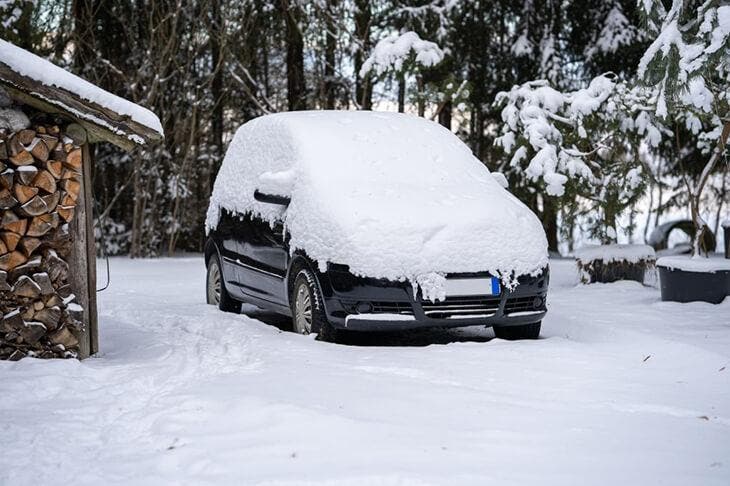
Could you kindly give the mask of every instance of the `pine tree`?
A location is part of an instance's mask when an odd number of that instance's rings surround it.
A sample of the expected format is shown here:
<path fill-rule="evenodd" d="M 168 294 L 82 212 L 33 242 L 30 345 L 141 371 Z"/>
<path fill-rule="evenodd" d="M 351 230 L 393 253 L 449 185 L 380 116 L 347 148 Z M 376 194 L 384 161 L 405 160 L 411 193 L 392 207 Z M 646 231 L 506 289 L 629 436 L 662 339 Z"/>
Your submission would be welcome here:
<path fill-rule="evenodd" d="M 589 214 L 592 220 L 591 235 L 607 244 L 617 242 L 616 218 L 642 195 L 645 177 L 641 149 L 648 150 L 657 147 L 661 139 L 661 128 L 653 125 L 645 108 L 650 94 L 647 90 L 633 89 L 611 75 L 595 77 L 587 88 L 569 92 L 561 92 L 554 89 L 544 80 L 533 81 L 517 86 L 497 96 L 496 106 L 502 107 L 503 135 L 496 140 L 510 158 L 505 170 L 553 198 L 580 198 L 588 202 Z"/>
<path fill-rule="evenodd" d="M 698 128 L 704 123 L 712 126 L 713 141 L 708 158 L 695 184 L 687 183 L 691 216 L 696 228 L 693 250 L 693 255 L 700 255 L 708 226 L 701 214 L 700 205 L 703 191 L 713 170 L 723 158 L 727 162 L 727 150 L 726 143 L 730 134 L 730 104 L 728 98 L 730 87 L 730 3 L 718 0 L 708 0 L 701 3 L 690 0 L 674 0 L 668 11 L 658 0 L 645 0 L 642 4 L 648 27 L 657 35 L 642 57 L 638 69 L 638 77 L 647 85 L 656 87 L 658 91 L 656 116 L 662 119 L 674 119 L 684 121 L 686 125 Z"/>

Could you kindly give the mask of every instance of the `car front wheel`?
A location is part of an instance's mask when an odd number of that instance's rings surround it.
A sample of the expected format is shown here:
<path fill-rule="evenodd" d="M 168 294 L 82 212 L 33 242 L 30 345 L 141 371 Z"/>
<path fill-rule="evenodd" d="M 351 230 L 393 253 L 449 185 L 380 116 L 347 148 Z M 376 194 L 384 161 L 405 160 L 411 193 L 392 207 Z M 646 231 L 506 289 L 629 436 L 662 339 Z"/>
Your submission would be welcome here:
<path fill-rule="evenodd" d="M 220 310 L 227 312 L 240 313 L 241 307 L 241 303 L 232 298 L 227 291 L 224 283 L 219 260 L 217 255 L 213 255 L 208 264 L 206 284 L 206 300 L 208 304 L 218 306 Z"/>
<path fill-rule="evenodd" d="M 337 332 L 329 323 L 326 318 L 322 301 L 321 295 L 317 286 L 314 275 L 308 269 L 303 269 L 298 273 L 294 283 L 291 301 L 293 328 L 294 332 L 301 334 L 309 334 L 314 332 L 318 333 L 318 339 L 333 342 L 337 341 Z"/>
<path fill-rule="evenodd" d="M 496 326 L 493 328 L 497 338 L 508 340 L 539 339 L 541 327 L 541 322 L 540 322 L 530 324 L 517 326 Z"/>

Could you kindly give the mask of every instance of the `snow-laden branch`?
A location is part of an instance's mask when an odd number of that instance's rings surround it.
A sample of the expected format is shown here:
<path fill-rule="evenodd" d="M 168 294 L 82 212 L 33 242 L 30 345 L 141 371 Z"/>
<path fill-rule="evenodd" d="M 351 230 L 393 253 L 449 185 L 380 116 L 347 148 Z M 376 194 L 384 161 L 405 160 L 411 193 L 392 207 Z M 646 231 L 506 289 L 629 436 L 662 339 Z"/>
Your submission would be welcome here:
<path fill-rule="evenodd" d="M 583 179 L 582 183 L 600 184 L 602 167 L 601 156 L 619 148 L 623 155 L 630 153 L 633 160 L 637 159 L 640 143 L 656 148 L 661 139 L 661 127 L 655 126 L 645 112 L 646 107 L 651 105 L 649 91 L 641 88 L 630 88 L 624 83 L 618 82 L 612 74 L 595 77 L 586 88 L 564 94 L 550 87 L 546 81 L 533 81 L 514 87 L 508 92 L 502 92 L 497 95 L 496 104 L 502 106 L 503 134 L 494 142 L 512 157 L 510 165 L 514 170 L 521 171 L 533 181 L 542 180 L 549 195 L 560 196 L 565 193 L 565 184 L 572 178 Z M 628 136 L 634 137 L 637 145 L 631 146 L 625 143 Z"/>
<path fill-rule="evenodd" d="M 586 88 L 570 92 L 558 92 L 545 80 L 532 81 L 498 94 L 494 104 L 502 108 L 501 115 L 503 123 L 502 135 L 495 140 L 495 145 L 501 146 L 510 158 L 508 172 L 540 187 L 550 196 L 563 196 L 570 187 L 570 193 L 601 202 L 604 214 L 617 214 L 640 193 L 645 178 L 642 157 L 660 144 L 664 127 L 653 122 L 646 109 L 653 110 L 654 95 L 649 89 L 638 87 L 632 88 L 610 73 L 594 78 Z M 607 235 L 615 233 L 610 220 L 602 231 Z"/>
<path fill-rule="evenodd" d="M 644 0 L 642 6 L 649 18 L 661 23 L 661 28 L 656 38 L 646 50 L 640 61 L 637 73 L 638 77 L 650 84 L 659 86 L 660 96 L 657 105 L 657 115 L 665 119 L 669 113 L 668 103 L 675 103 L 692 107 L 707 113 L 711 112 L 715 96 L 707 84 L 705 77 L 717 74 L 726 76 L 730 65 L 730 5 L 723 5 L 717 0 L 709 0 L 696 10 L 684 5 L 685 0 L 674 0 L 670 9 L 667 13 L 653 5 L 658 1 Z"/>
<path fill-rule="evenodd" d="M 379 41 L 362 67 L 359 74 L 364 77 L 373 70 L 378 76 L 390 71 L 398 73 L 403 71 L 409 61 L 424 67 L 431 67 L 441 62 L 444 57 L 444 53 L 438 45 L 432 42 L 423 40 L 414 32 L 407 32 L 402 34 L 393 34 Z"/>

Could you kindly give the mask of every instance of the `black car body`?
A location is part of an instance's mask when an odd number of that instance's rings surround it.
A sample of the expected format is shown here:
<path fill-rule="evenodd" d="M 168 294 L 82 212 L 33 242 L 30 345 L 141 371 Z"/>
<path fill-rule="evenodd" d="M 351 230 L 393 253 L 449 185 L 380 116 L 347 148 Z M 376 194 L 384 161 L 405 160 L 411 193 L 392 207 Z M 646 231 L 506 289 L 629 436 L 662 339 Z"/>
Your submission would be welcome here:
<path fill-rule="evenodd" d="M 210 232 L 205 249 L 206 265 L 216 257 L 220 264 L 224 289 L 232 299 L 285 315 L 292 316 L 292 298 L 294 279 L 300 270 L 307 269 L 315 276 L 327 320 L 334 328 L 362 331 L 378 331 L 436 327 L 457 327 L 479 325 L 501 327 L 522 326 L 539 323 L 545 315 L 549 273 L 547 266 L 538 276 L 518 276 L 518 284 L 513 290 L 500 286 L 498 295 L 492 295 L 485 289 L 485 295 L 451 296 L 434 302 L 426 299 L 410 283 L 356 276 L 350 273 L 347 265 L 327 262 L 324 269 L 302 252 L 290 253 L 287 238 L 282 224 L 270 224 L 250 215 L 234 215 L 224 210 L 217 227 Z M 485 273 L 449 274 L 446 279 L 485 279 L 493 276 Z"/>

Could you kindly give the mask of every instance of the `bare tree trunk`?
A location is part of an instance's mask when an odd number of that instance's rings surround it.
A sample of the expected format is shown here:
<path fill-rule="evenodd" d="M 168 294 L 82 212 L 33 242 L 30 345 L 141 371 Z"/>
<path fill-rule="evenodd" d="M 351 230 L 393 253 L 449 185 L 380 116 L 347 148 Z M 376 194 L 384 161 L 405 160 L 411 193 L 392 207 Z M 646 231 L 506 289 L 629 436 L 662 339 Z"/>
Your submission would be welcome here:
<path fill-rule="evenodd" d="M 223 60 L 222 44 L 223 36 L 221 8 L 220 1 L 216 0 L 211 2 L 210 46 L 213 75 L 210 91 L 213 101 L 213 105 L 211 125 L 212 137 L 218 164 L 224 155 L 223 144 L 224 120 L 223 107 L 223 71 L 221 67 Z"/>
<path fill-rule="evenodd" d="M 555 202 L 552 197 L 543 197 L 543 205 L 542 218 L 543 226 L 545 230 L 548 242 L 548 250 L 551 251 L 558 252 L 558 236 L 557 213 Z"/>
<path fill-rule="evenodd" d="M 289 111 L 303 110 L 307 108 L 306 97 L 306 91 L 304 73 L 304 46 L 302 33 L 300 29 L 301 13 L 301 8 L 298 3 L 287 0 L 281 0 L 281 5 L 286 25 L 286 42 L 287 48 L 286 61 L 287 73 L 288 107 Z"/>
<path fill-rule="evenodd" d="M 727 164 L 723 172 L 721 189 L 720 190 L 720 196 L 718 206 L 715 217 L 714 227 L 716 232 L 719 238 L 720 220 L 724 204 L 725 201 L 728 195 L 727 184 L 727 178 L 730 167 Z"/>
<path fill-rule="evenodd" d="M 91 64 L 95 56 L 94 16 L 94 12 L 97 7 L 97 0 L 74 0 L 73 6 L 74 26 L 73 42 L 74 44 L 74 64 L 77 72 L 84 74 L 89 69 L 84 69 Z"/>
<path fill-rule="evenodd" d="M 189 131 L 189 136 L 187 144 L 181 151 L 183 155 L 179 167 L 178 171 L 174 176 L 176 182 L 172 197 L 173 201 L 173 206 L 170 215 L 170 229 L 167 252 L 169 256 L 173 255 L 176 248 L 178 235 L 179 235 L 181 207 L 183 202 L 183 194 L 181 194 L 180 185 L 187 179 L 188 169 L 197 156 L 197 146 L 195 143 L 198 131 L 197 111 L 194 108 L 190 116 L 191 120 Z"/>
<path fill-rule="evenodd" d="M 633 204 L 629 209 L 629 224 L 627 229 L 628 243 L 633 245 L 634 241 L 635 223 L 636 216 Z M 614 229 L 616 229 L 615 226 L 614 224 Z"/>
<path fill-rule="evenodd" d="M 270 82 L 270 78 L 269 47 L 268 37 L 263 35 L 262 45 L 263 67 L 264 88 L 264 92 L 267 99 L 271 96 Z"/>
<path fill-rule="evenodd" d="M 701 174 L 697 184 L 690 194 L 690 208 L 692 219 L 696 227 L 693 249 L 693 256 L 699 256 L 703 250 L 706 254 L 708 249 L 704 247 L 704 236 L 708 228 L 707 224 L 702 218 L 700 212 L 701 197 L 705 186 L 713 169 L 724 153 L 726 146 L 726 142 L 730 133 L 730 122 L 726 122 L 723 128 L 718 144 Z"/>
<path fill-rule="evenodd" d="M 649 203 L 645 225 L 643 233 L 643 239 L 645 243 L 648 237 L 648 233 L 651 222 L 651 218 L 653 210 L 654 200 L 654 187 L 653 183 L 649 183 L 648 194 L 649 192 Z"/>
<path fill-rule="evenodd" d="M 35 2 L 25 1 L 20 6 L 22 12 L 15 25 L 18 34 L 16 39 L 12 40 L 20 47 L 32 51 L 33 46 L 32 46 L 34 38 L 33 31 L 33 26 L 31 22 Z"/>
<path fill-rule="evenodd" d="M 484 135 L 484 117 L 483 108 L 479 106 L 475 106 L 473 110 L 473 114 L 472 118 L 473 122 L 471 136 L 472 134 L 472 150 L 480 160 L 484 160 L 482 150 Z"/>
<path fill-rule="evenodd" d="M 655 226 L 659 225 L 660 219 L 663 215 L 664 208 L 663 207 L 663 196 L 664 188 L 661 179 L 659 179 L 659 185 L 657 199 L 657 208 L 655 214 L 654 222 Z"/>
<path fill-rule="evenodd" d="M 450 130 L 451 128 L 452 118 L 453 104 L 451 100 L 445 102 L 438 115 L 438 122 L 443 126 Z"/>
<path fill-rule="evenodd" d="M 398 81 L 398 113 L 404 113 L 405 109 L 406 85 L 406 83 L 404 75 L 400 75 Z"/>
<path fill-rule="evenodd" d="M 327 4 L 326 19 L 326 40 L 325 45 L 324 88 L 325 108 L 331 110 L 335 108 L 335 77 L 336 49 L 338 28 L 335 21 L 336 9 L 339 0 L 328 0 Z"/>
<path fill-rule="evenodd" d="M 417 102 L 418 112 L 418 116 L 423 117 L 425 116 L 425 103 L 424 94 L 425 90 L 423 77 L 419 74 L 416 78 L 417 84 L 417 94 L 418 98 Z"/>
<path fill-rule="evenodd" d="M 573 253 L 575 246 L 575 234 L 576 218 L 574 214 L 568 214 L 568 221 L 567 225 L 568 225 L 567 233 L 566 238 L 567 236 L 568 252 Z"/>
<path fill-rule="evenodd" d="M 360 44 L 354 55 L 355 85 L 355 98 L 361 109 L 366 110 L 372 110 L 372 85 L 370 73 L 364 76 L 360 76 L 360 71 L 364 62 L 365 57 L 370 50 L 371 46 L 370 32 L 372 17 L 370 0 L 355 0 L 355 38 Z"/>

